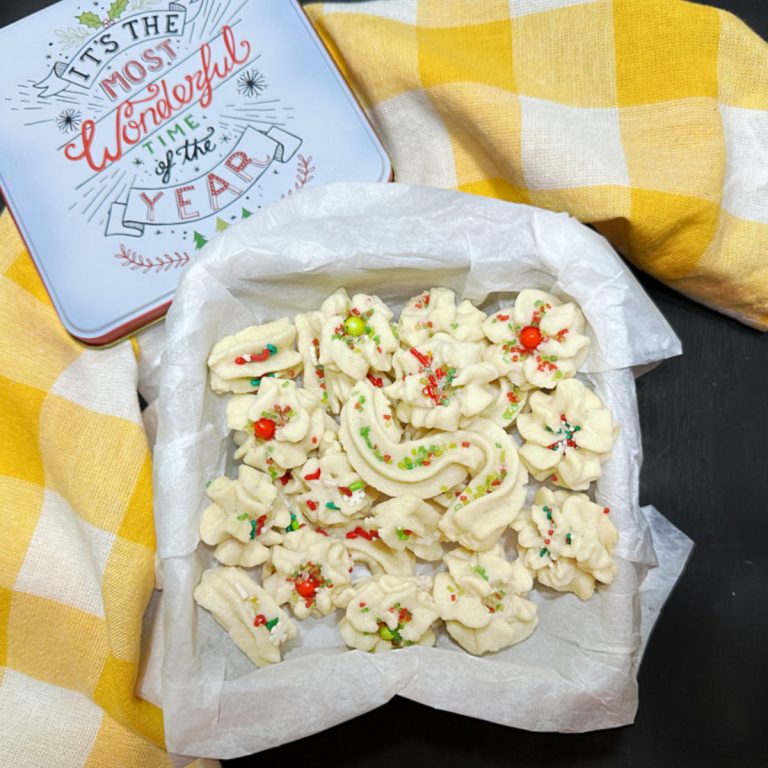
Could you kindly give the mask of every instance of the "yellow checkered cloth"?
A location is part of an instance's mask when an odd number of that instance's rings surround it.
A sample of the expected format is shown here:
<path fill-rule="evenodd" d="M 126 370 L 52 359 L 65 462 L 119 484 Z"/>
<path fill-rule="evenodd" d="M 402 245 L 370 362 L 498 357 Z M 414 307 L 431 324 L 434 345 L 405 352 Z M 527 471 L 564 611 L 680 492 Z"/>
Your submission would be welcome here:
<path fill-rule="evenodd" d="M 763 330 L 768 323 L 768 45 L 732 15 L 714 8 L 673 0 L 382 0 L 373 2 L 311 4 L 305 8 L 361 101 L 391 155 L 399 181 L 447 187 L 566 212 L 595 226 L 634 264 L 689 296 Z"/>
<path fill-rule="evenodd" d="M 91 350 L 74 341 L 63 329 L 8 213 L 0 219 L 0 514 L 4 542 L 0 548 L 0 765 L 26 768 L 83 766 L 96 767 L 169 768 L 171 761 L 163 746 L 162 711 L 135 695 L 143 614 L 153 588 L 155 539 L 152 518 L 150 457 L 136 393 L 137 365 L 132 344 L 127 341 L 110 350 Z"/>

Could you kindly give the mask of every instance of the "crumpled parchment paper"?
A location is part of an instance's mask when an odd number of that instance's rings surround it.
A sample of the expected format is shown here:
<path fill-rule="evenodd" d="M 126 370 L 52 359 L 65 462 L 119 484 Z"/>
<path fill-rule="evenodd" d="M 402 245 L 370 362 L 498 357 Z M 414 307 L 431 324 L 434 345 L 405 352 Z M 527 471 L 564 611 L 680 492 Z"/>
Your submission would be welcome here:
<path fill-rule="evenodd" d="M 166 322 L 167 336 L 160 369 L 154 475 L 158 552 L 164 568 L 163 630 L 151 647 L 149 666 L 159 670 L 168 749 L 179 754 L 230 758 L 263 750 L 322 730 L 379 706 L 397 694 L 438 708 L 530 730 L 576 732 L 630 724 L 637 708 L 636 670 L 651 629 L 690 552 L 691 542 L 651 507 L 639 508 L 638 493 L 641 444 L 633 374 L 681 351 L 679 340 L 626 267 L 603 238 L 566 215 L 443 190 L 396 185 L 333 184 L 289 197 L 226 231 L 203 251 L 181 282 Z M 594 492 L 597 502 L 609 506 L 620 533 L 617 580 L 585 604 L 572 595 L 537 589 L 530 596 L 539 605 L 539 627 L 529 639 L 500 653 L 479 658 L 466 654 L 441 630 L 435 648 L 414 647 L 376 655 L 346 649 L 332 617 L 301 622 L 299 638 L 284 648 L 284 662 L 257 671 L 209 615 L 195 606 L 191 595 L 203 569 L 214 564 L 208 547 L 199 543 L 198 522 L 206 504 L 205 483 L 223 473 L 235 475 L 234 447 L 225 422 L 226 399 L 208 388 L 206 360 L 215 341 L 246 326 L 315 308 L 340 285 L 350 292 L 376 293 L 398 312 L 406 300 L 424 289 L 443 285 L 491 312 L 510 299 L 509 292 L 536 287 L 579 302 L 589 323 L 592 345 L 585 376 L 614 413 L 622 432 Z"/>

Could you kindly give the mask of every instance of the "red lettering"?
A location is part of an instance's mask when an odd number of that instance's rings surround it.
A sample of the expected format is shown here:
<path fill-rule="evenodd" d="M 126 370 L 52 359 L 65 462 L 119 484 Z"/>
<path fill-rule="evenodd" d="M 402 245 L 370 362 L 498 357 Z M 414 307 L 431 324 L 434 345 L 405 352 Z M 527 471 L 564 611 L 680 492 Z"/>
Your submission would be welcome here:
<path fill-rule="evenodd" d="M 127 81 L 119 72 L 115 72 L 110 77 L 102 79 L 100 83 L 100 86 L 109 98 L 114 101 L 119 97 L 114 87 L 118 83 L 126 94 L 130 89 Z"/>
<path fill-rule="evenodd" d="M 232 153 L 225 162 L 225 166 L 243 180 L 249 183 L 254 178 L 244 171 L 250 165 L 254 165 L 261 168 L 268 166 L 272 159 L 268 157 L 261 161 L 250 158 L 244 151 L 239 150 Z"/>
<path fill-rule="evenodd" d="M 146 68 L 139 62 L 134 60 L 130 60 L 123 66 L 123 72 L 128 79 L 135 84 L 141 83 L 146 77 Z"/>
<path fill-rule="evenodd" d="M 243 193 L 231 184 L 214 173 L 209 173 L 207 178 L 209 195 L 211 207 L 214 211 L 218 211 L 220 207 L 218 203 L 218 196 L 225 192 L 229 192 L 238 197 Z"/>
<path fill-rule="evenodd" d="M 175 194 L 179 217 L 182 220 L 186 220 L 199 217 L 200 213 L 196 211 L 192 212 L 187 210 L 187 207 L 191 205 L 191 200 L 184 198 L 184 193 L 194 189 L 194 185 L 186 185 L 176 189 Z"/>
<path fill-rule="evenodd" d="M 156 194 L 154 198 L 150 199 L 148 195 L 143 191 L 140 195 L 140 199 L 148 206 L 147 221 L 151 223 L 155 221 L 155 205 L 160 198 L 165 194 L 161 191 Z"/>

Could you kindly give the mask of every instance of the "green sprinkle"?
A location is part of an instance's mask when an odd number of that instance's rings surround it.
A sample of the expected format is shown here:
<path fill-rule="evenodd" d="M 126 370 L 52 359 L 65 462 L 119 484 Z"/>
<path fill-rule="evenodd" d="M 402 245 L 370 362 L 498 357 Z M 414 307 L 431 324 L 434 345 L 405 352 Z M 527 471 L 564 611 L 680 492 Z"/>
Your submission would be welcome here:
<path fill-rule="evenodd" d="M 278 349 L 275 345 L 271 344 L 266 344 L 266 348 L 271 356 L 277 354 L 278 350 Z"/>
<path fill-rule="evenodd" d="M 360 612 L 363 613 L 368 613 L 370 609 L 368 608 L 370 607 L 363 607 Z"/>
<path fill-rule="evenodd" d="M 296 530 L 300 527 L 295 514 L 290 513 L 291 521 L 289 525 L 285 528 L 285 532 L 291 532 Z"/>
<path fill-rule="evenodd" d="M 247 513 L 243 513 L 237 516 L 238 521 L 239 520 L 243 520 L 248 519 L 249 515 Z"/>
<path fill-rule="evenodd" d="M 482 577 L 485 581 L 489 581 L 489 578 L 485 569 L 479 565 L 472 568 L 473 571 Z"/>
<path fill-rule="evenodd" d="M 566 543 L 567 545 L 571 545 L 572 544 L 571 533 L 568 533 L 565 538 L 566 539 Z"/>
<path fill-rule="evenodd" d="M 379 629 L 378 633 L 381 639 L 387 641 L 391 641 L 394 636 L 392 632 L 386 625 L 382 625 Z"/>
<path fill-rule="evenodd" d="M 339 511 L 340 509 L 335 503 L 331 502 L 326 502 L 325 507 L 332 510 Z"/>
<path fill-rule="evenodd" d="M 261 379 L 259 378 L 253 378 L 255 379 L 251 379 L 249 383 L 253 387 L 259 387 L 260 385 Z"/>
<path fill-rule="evenodd" d="M 399 526 L 396 530 L 397 537 L 402 541 L 407 541 L 409 538 L 409 534 L 405 532 L 404 528 L 400 527 Z"/>
<path fill-rule="evenodd" d="M 552 509 L 547 506 L 543 506 L 543 509 L 545 512 L 548 520 L 552 520 Z"/>
<path fill-rule="evenodd" d="M 364 487 L 364 485 L 362 481 L 355 481 L 354 483 L 350 484 L 349 489 L 352 491 L 362 490 Z"/>
<path fill-rule="evenodd" d="M 279 622 L 279 620 L 277 617 L 273 619 L 268 621 L 265 626 L 266 626 L 267 630 L 271 631 Z"/>
<path fill-rule="evenodd" d="M 542 548 L 539 552 L 539 557 L 543 557 L 542 558 L 546 555 L 550 553 L 549 552 L 547 548 Z"/>
<path fill-rule="evenodd" d="M 251 528 L 250 535 L 250 539 L 253 540 L 255 539 L 257 530 L 257 524 L 256 520 L 251 520 L 250 523 Z"/>

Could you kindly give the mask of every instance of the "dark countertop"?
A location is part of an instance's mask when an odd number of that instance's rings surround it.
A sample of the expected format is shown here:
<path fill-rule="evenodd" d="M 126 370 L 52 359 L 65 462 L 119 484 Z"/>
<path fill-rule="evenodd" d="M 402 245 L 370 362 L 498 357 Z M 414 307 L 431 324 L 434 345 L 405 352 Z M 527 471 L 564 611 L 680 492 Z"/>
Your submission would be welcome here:
<path fill-rule="evenodd" d="M 653 633 L 639 673 L 640 703 L 635 725 L 619 729 L 579 735 L 529 733 L 438 711 L 397 698 L 383 707 L 327 731 L 252 757 L 224 763 L 229 768 L 277 763 L 344 768 L 389 768 L 392 764 L 450 766 L 612 766 L 768 766 L 768 739 L 764 730 L 768 707 L 768 598 L 768 558 L 764 555 L 768 538 L 768 468 L 765 445 L 768 434 L 768 337 L 688 300 L 647 277 L 638 277 L 682 340 L 685 355 L 663 363 L 637 381 L 645 460 L 641 478 L 641 504 L 651 503 L 696 542 L 694 552 Z M 768 34 L 768 4 L 751 0 L 722 0 L 711 4 L 733 11 L 764 37 Z M 0 7 L 0 26 L 51 3 L 44 0 L 5 0 Z"/>

